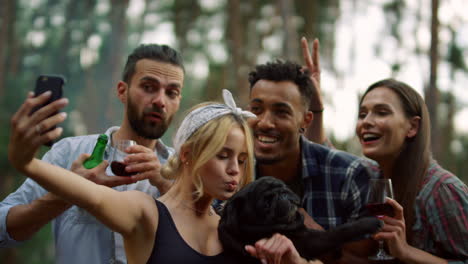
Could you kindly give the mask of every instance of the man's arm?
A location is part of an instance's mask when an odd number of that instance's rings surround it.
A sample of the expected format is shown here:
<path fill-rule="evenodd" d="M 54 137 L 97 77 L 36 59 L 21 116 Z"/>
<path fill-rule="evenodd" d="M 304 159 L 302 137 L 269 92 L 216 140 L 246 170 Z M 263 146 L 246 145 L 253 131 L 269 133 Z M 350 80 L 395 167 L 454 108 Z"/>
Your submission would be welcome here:
<path fill-rule="evenodd" d="M 372 170 L 364 163 L 360 159 L 356 160 L 349 166 L 354 168 L 349 170 L 353 175 L 347 175 L 346 178 L 352 181 L 348 184 L 344 184 L 349 186 L 348 192 L 347 207 L 351 209 L 347 221 L 351 221 L 361 217 L 366 214 L 365 206 L 369 180 L 372 176 Z M 377 247 L 375 241 L 363 237 L 362 239 L 353 242 L 347 243 L 342 247 L 342 253 L 340 258 L 334 262 L 335 264 L 350 263 L 361 264 L 370 263 L 367 257 L 370 256 Z"/>
<path fill-rule="evenodd" d="M 31 179 L 27 179 L 22 185 L 22 186 L 5 198 L 0 204 L 0 247 L 11 247 L 16 245 L 20 242 L 30 237 L 33 233 L 29 235 L 21 232 L 20 229 L 24 228 L 26 230 L 30 229 L 29 228 L 28 224 L 36 222 L 36 217 L 39 217 L 38 210 L 34 210 L 31 214 L 26 212 L 32 208 L 26 208 L 27 205 L 32 204 L 34 200 L 39 199 L 48 192 Z M 42 212 L 41 217 L 48 217 L 49 213 Z M 49 197 L 48 203 L 54 203 L 52 197 Z M 56 209 L 60 206 L 50 206 Z M 50 215 L 55 214 L 51 210 Z M 11 225 L 13 225 L 13 229 L 10 230 Z M 54 218 L 52 215 L 51 218 L 47 222 Z M 17 233 L 18 230 L 22 233 Z M 55 213 L 60 214 L 60 212 L 56 212 Z"/>
<path fill-rule="evenodd" d="M 346 187 L 347 198 L 345 202 L 345 205 L 349 210 L 347 217 L 346 222 L 352 221 L 364 216 L 368 215 L 365 205 L 366 206 L 369 181 L 371 178 L 375 177 L 374 173 L 370 167 L 369 169 L 362 159 L 358 158 L 349 165 L 348 172 L 346 176 L 347 181 L 345 185 Z"/>
<path fill-rule="evenodd" d="M 323 112 L 324 108 L 323 103 L 321 92 L 321 88 L 320 75 L 321 71 L 320 67 L 319 46 L 319 42 L 317 38 L 313 42 L 313 51 L 311 56 L 307 40 L 304 36 L 301 40 L 301 46 L 305 63 L 306 65 L 304 68 L 308 69 L 310 73 L 310 78 L 314 86 L 312 98 L 310 98 L 310 104 L 309 109 L 313 114 L 313 120 L 307 129 L 304 135 L 310 140 L 318 144 L 323 144 L 327 142 L 323 124 Z"/>
<path fill-rule="evenodd" d="M 33 201 L 29 204 L 21 204 L 10 208 L 6 218 L 6 229 L 11 238 L 17 241 L 23 241 L 29 239 L 45 225 L 61 214 L 66 210 L 71 207 L 71 204 L 48 192 L 47 194 Z"/>
<path fill-rule="evenodd" d="M 29 239 L 44 226 L 71 207 L 71 204 L 51 193 L 48 193 L 32 180 L 28 180 L 24 185 L 13 194 L 8 197 L 4 202 L 0 203 L 0 223 L 5 223 L 5 230 L 0 231 L 0 247 L 13 246 L 17 242 Z M 94 168 L 89 170 L 84 169 L 81 165 L 89 155 L 83 153 L 72 165 L 71 170 L 79 174 L 88 180 L 111 187 L 123 184 L 133 183 L 133 180 L 127 177 L 110 177 L 104 174 L 108 163 L 106 161 Z M 51 157 L 55 154 L 48 153 L 43 159 L 58 164 Z M 6 206 L 13 206 L 9 208 Z"/>
<path fill-rule="evenodd" d="M 323 112 L 313 112 L 313 120 L 307 128 L 304 134 L 306 138 L 318 144 L 323 144 L 327 146 L 332 146 L 325 134 L 325 130 L 323 124 Z"/>

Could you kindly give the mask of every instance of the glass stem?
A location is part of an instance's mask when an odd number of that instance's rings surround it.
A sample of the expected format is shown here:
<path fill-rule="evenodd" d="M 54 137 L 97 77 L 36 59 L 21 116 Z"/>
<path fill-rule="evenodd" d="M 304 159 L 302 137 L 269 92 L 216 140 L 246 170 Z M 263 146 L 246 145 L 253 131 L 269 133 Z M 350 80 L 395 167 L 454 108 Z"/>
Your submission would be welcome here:
<path fill-rule="evenodd" d="M 384 241 L 382 240 L 378 240 L 379 248 L 377 254 L 377 256 L 382 256 L 386 255 L 386 253 L 384 247 Z"/>
<path fill-rule="evenodd" d="M 376 254 L 382 254 L 380 253 L 385 252 L 385 249 L 383 247 L 383 240 L 379 240 L 379 252 Z"/>

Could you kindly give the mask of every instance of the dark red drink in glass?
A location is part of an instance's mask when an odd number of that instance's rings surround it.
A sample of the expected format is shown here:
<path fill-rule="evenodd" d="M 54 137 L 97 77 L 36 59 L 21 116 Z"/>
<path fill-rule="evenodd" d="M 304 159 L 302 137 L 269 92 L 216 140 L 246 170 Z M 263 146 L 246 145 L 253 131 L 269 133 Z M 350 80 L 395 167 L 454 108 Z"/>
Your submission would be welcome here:
<path fill-rule="evenodd" d="M 126 171 L 125 169 L 126 165 L 124 163 L 116 161 L 112 161 L 114 162 L 111 162 L 111 169 L 113 173 L 117 176 L 131 176 L 135 174 L 136 173 L 131 173 Z"/>
<path fill-rule="evenodd" d="M 131 146 L 136 145 L 136 142 L 131 140 L 115 140 L 112 142 L 113 150 L 111 157 L 111 162 L 110 166 L 113 173 L 117 176 L 131 176 L 137 173 L 135 172 L 129 172 L 125 171 L 126 165 L 124 162 L 126 156 L 131 155 L 125 151 Z"/>
<path fill-rule="evenodd" d="M 384 203 L 369 203 L 371 204 L 367 204 L 366 207 L 370 214 L 371 214 L 380 218 L 384 216 L 388 216 L 392 217 L 394 216 L 394 212 L 393 208 L 390 204 Z"/>

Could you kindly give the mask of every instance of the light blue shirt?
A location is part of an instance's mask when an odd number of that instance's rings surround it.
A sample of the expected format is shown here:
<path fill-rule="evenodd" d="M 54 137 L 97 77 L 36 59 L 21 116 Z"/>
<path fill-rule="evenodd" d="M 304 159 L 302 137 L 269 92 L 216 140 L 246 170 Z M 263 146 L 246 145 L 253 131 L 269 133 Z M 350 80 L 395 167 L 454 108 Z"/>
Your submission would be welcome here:
<path fill-rule="evenodd" d="M 60 264 L 105 263 L 126 263 L 122 237 L 118 234 L 113 232 L 84 210 L 76 206 L 73 206 L 52 221 L 55 244 L 56 263 Z M 0 248 L 17 246 L 21 243 L 11 238 L 6 229 L 6 217 L 11 207 L 23 204 L 28 204 L 46 194 L 48 192 L 31 179 L 27 179 L 20 188 L 0 202 Z M 91 135 L 65 138 L 53 145 L 52 149 L 44 155 L 43 160 L 47 162 L 64 168 L 69 169 L 74 161 L 83 153 L 91 153 L 99 135 Z M 139 190 L 149 194 L 156 198 L 159 196 L 159 192 L 147 179 L 133 184 L 115 187 L 117 191 Z M 155 150 L 161 164 L 165 163 L 173 151 L 159 140 Z M 107 160 L 112 148 L 109 141 L 104 157 Z M 105 132 L 109 136 L 119 128 L 111 127 Z M 108 166 L 107 175 L 113 175 Z"/>

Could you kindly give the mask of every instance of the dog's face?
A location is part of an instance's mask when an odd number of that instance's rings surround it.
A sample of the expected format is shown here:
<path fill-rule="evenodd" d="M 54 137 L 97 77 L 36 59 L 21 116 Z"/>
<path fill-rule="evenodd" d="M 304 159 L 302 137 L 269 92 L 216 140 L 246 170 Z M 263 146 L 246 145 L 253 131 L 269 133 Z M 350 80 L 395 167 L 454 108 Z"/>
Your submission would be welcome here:
<path fill-rule="evenodd" d="M 227 217 L 237 217 L 231 214 L 243 214 L 238 216 L 242 223 L 247 225 L 272 224 L 284 223 L 285 224 L 289 223 L 295 219 L 297 210 L 300 204 L 299 197 L 290 190 L 283 182 L 272 177 L 263 177 L 258 180 L 248 185 L 233 196 L 228 202 L 224 210 L 230 213 Z"/>
<path fill-rule="evenodd" d="M 294 193 L 281 181 L 272 177 L 263 177 L 246 186 L 228 200 L 223 210 L 219 227 L 221 239 L 231 236 L 235 237 L 236 243 L 240 244 L 235 247 L 242 247 L 247 244 L 251 244 L 262 238 L 269 237 L 276 233 L 286 234 L 292 230 L 303 228 L 303 217 L 297 210 L 300 205 L 300 198 Z"/>
<path fill-rule="evenodd" d="M 330 250 L 336 249 L 343 243 L 354 240 L 366 234 L 371 234 L 377 231 L 383 224 L 376 217 L 369 217 L 348 223 L 326 232 L 308 229 L 304 225 L 303 215 L 297 210 L 300 205 L 300 198 L 294 193 L 281 181 L 272 177 L 262 177 L 245 187 L 228 200 L 222 212 L 218 232 L 220 240 L 225 250 L 241 254 L 247 255 L 244 249 L 244 245 L 252 245 L 260 239 L 270 237 L 277 232 L 289 237 L 300 254 L 307 259 L 312 259 Z"/>

